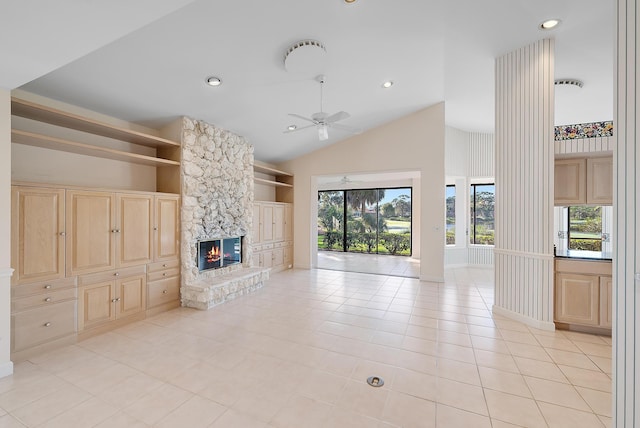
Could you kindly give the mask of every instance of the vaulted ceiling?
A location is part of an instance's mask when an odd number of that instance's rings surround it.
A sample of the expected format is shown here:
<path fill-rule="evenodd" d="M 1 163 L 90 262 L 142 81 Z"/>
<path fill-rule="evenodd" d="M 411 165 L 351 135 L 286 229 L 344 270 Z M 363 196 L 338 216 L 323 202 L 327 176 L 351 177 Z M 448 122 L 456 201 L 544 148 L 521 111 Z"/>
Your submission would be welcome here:
<path fill-rule="evenodd" d="M 0 71 L 0 88 L 17 88 L 143 125 L 159 127 L 184 114 L 243 135 L 255 146 L 256 159 L 271 162 L 286 160 L 349 137 L 347 132 L 330 128 L 328 141 L 320 141 L 312 128 L 284 134 L 288 125 L 304 126 L 306 122 L 288 115 L 293 112 L 307 117 L 320 110 L 319 86 L 314 77 L 325 73 L 324 110 L 330 114 L 343 110 L 352 116 L 339 123 L 367 130 L 444 100 L 447 125 L 470 131 L 492 132 L 494 124 L 494 58 L 546 36 L 556 40 L 555 77 L 582 79 L 584 88 L 559 88 L 556 92 L 556 125 L 613 119 L 613 2 L 609 0 L 407 0 L 401 1 L 357 0 L 349 5 L 342 0 L 217 1 L 213 0 L 112 0 L 108 2 L 68 0 L 29 0 L 5 4 L 0 19 L 0 54 L 4 65 Z M 295 41 L 314 39 L 326 45 L 325 61 L 319 69 L 291 72 L 284 67 L 284 54 Z M 540 22 L 553 17 L 562 19 L 562 24 L 550 32 L 538 29 Z M 205 84 L 206 77 L 219 76 L 224 84 L 214 88 Z M 390 89 L 380 87 L 386 79 L 395 82 Z"/>

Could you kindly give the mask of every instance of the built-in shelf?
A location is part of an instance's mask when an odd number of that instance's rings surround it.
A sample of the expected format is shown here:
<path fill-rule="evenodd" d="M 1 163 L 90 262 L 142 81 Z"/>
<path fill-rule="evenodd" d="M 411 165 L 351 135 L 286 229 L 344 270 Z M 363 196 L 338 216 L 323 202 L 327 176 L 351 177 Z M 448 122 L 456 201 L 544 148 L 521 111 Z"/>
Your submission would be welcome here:
<path fill-rule="evenodd" d="M 293 188 L 293 184 L 285 183 L 277 181 L 270 180 L 259 178 L 254 177 L 254 182 L 271 186 L 281 187 L 288 188 Z"/>
<path fill-rule="evenodd" d="M 11 97 L 11 114 L 14 115 L 67 128 L 107 137 L 131 143 L 155 148 L 168 147 L 180 147 L 180 143 L 151 135 L 116 126 L 85 117 L 17 98 Z"/>
<path fill-rule="evenodd" d="M 79 154 L 145 165 L 156 166 L 179 166 L 181 162 L 133 153 L 127 152 L 104 147 L 81 143 L 25 131 L 12 129 L 11 134 L 13 144 L 14 143 Z"/>
<path fill-rule="evenodd" d="M 276 169 L 268 166 L 256 163 L 254 163 L 254 171 L 267 174 L 276 176 L 293 177 L 293 175 L 287 172 L 279 170 Z"/>

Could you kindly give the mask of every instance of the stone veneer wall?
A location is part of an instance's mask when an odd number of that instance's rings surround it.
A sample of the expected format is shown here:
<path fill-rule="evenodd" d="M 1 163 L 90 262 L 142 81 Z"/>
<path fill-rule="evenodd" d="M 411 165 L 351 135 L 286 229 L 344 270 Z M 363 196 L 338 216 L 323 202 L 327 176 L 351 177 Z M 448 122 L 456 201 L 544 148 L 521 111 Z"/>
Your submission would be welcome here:
<path fill-rule="evenodd" d="M 204 122 L 184 117 L 183 121 L 182 134 L 182 164 L 181 168 L 182 190 L 181 231 L 182 235 L 181 262 L 182 286 L 189 286 L 204 279 L 214 277 L 250 266 L 252 257 L 251 249 L 254 191 L 253 171 L 254 157 L 254 149 L 244 138 Z M 197 242 L 201 240 L 223 238 L 243 236 L 242 249 L 242 264 L 200 273 L 197 267 Z"/>

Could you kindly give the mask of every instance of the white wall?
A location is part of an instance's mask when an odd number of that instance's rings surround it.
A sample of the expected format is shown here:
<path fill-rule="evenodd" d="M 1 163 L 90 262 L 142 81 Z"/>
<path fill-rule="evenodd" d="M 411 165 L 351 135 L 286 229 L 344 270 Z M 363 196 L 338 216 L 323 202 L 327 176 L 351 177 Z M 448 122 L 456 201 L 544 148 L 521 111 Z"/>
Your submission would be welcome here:
<path fill-rule="evenodd" d="M 401 171 L 419 171 L 421 176 L 419 197 L 421 280 L 444 281 L 444 250 L 442 244 L 444 240 L 444 104 L 440 103 L 343 141 L 281 164 L 279 168 L 293 173 L 295 177 L 294 198 L 294 241 L 296 268 L 310 268 L 312 263 L 314 227 L 312 220 L 316 214 L 312 212 L 317 190 L 316 176 L 323 175 Z"/>
<path fill-rule="evenodd" d="M 10 240 L 11 174 L 11 154 L 10 131 L 11 127 L 10 102 L 10 92 L 0 88 L 0 202 L 0 239 L 0 378 L 13 373 L 13 366 L 10 360 L 10 278 L 12 271 L 10 267 Z"/>
<path fill-rule="evenodd" d="M 616 98 L 615 127 L 617 146 L 614 150 L 615 191 L 614 200 L 615 230 L 614 234 L 613 289 L 613 375 L 613 426 L 620 428 L 640 427 L 640 308 L 640 250 L 640 228 L 639 222 L 640 202 L 640 184 L 638 180 L 640 164 L 640 152 L 638 146 L 640 123 L 640 93 L 637 83 L 640 79 L 640 49 L 638 35 L 640 28 L 640 13 L 636 0 L 617 0 L 617 61 L 614 81 Z"/>
<path fill-rule="evenodd" d="M 496 64 L 496 234 L 494 254 L 495 258 L 495 298 L 494 313 L 511 317 L 538 328 L 553 330 L 553 237 L 554 89 L 554 40 L 544 39 L 498 58 Z"/>

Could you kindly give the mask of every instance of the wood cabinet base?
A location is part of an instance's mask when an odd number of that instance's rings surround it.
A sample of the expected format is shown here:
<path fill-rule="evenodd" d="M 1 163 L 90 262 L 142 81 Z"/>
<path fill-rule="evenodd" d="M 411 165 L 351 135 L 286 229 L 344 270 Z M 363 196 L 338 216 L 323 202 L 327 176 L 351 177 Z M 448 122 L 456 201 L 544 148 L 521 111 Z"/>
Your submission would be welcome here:
<path fill-rule="evenodd" d="M 82 341 L 101 334 L 108 332 L 136 321 L 140 321 L 146 318 L 146 312 L 141 312 L 136 314 L 123 318 L 108 322 L 102 325 L 93 327 L 89 329 L 78 332 L 77 341 Z"/>
<path fill-rule="evenodd" d="M 10 356 L 11 360 L 15 363 L 27 360 L 36 356 L 42 355 L 44 353 L 65 346 L 76 344 L 78 340 L 76 333 L 74 332 L 73 334 L 53 340 L 47 342 L 21 351 L 12 352 Z"/>
<path fill-rule="evenodd" d="M 556 328 L 560 330 L 574 331 L 576 332 L 594 334 L 606 336 L 611 336 L 613 331 L 609 328 L 605 328 L 573 324 L 564 323 L 555 321 Z"/>

